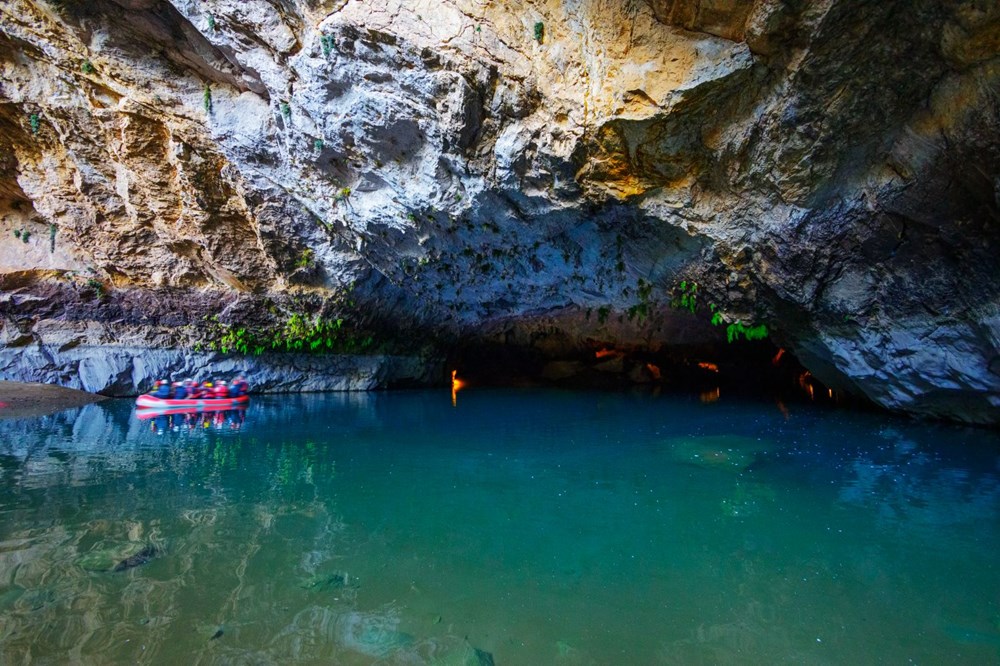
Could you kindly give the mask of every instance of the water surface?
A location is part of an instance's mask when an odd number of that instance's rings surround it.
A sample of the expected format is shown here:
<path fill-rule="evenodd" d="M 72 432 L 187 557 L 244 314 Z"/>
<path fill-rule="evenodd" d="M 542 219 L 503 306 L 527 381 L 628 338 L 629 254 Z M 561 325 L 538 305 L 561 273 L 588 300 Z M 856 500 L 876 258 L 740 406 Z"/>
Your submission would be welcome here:
<path fill-rule="evenodd" d="M 113 401 L 34 420 L 0 421 L 0 662 L 450 664 L 495 664 L 999 663 L 1000 654 L 1000 439 L 995 432 L 817 409 L 643 394 L 466 390 L 453 407 L 447 392 L 256 397 L 247 412 L 141 421 L 129 401 Z"/>

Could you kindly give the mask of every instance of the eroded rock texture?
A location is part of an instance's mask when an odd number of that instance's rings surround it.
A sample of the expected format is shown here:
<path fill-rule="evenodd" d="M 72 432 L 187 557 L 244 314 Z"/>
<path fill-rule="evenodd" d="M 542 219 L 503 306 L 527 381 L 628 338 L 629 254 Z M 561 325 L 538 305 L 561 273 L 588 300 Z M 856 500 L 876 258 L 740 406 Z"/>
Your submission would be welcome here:
<path fill-rule="evenodd" d="M 186 348 L 211 337 L 205 316 L 234 327 L 295 316 L 338 318 L 392 347 L 431 358 L 434 345 L 463 336 L 526 346 L 556 339 L 566 349 L 596 343 L 657 347 L 725 339 L 708 321 L 717 309 L 725 323 L 763 324 L 819 378 L 897 410 L 978 422 L 1000 422 L 1000 141 L 1000 8 L 995 2 L 910 0 L 586 0 L 574 3 L 238 0 L 5 0 L 0 7 L 0 218 L 4 378 L 73 378 L 88 349 Z M 674 308 L 683 284 L 698 284 L 696 313 Z M 125 369 L 100 389 L 130 391 Z"/>

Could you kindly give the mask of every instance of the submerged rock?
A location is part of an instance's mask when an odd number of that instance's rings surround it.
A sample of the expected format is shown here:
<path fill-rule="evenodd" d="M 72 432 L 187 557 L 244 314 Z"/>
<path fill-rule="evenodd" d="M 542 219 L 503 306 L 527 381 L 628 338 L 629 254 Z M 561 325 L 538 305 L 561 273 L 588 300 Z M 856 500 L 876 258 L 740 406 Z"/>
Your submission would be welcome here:
<path fill-rule="evenodd" d="M 336 638 L 340 644 L 351 650 L 367 656 L 381 658 L 415 643 L 414 637 L 398 630 L 399 620 L 393 616 L 373 613 L 349 612 L 338 617 L 336 623 Z"/>
<path fill-rule="evenodd" d="M 137 544 L 133 543 L 124 547 L 116 546 L 95 548 L 82 554 L 76 559 L 76 563 L 82 568 L 88 571 L 101 572 L 113 571 L 118 572 L 147 563 L 160 554 L 160 550 L 154 546 L 147 544 Z"/>
<path fill-rule="evenodd" d="M 595 666 L 596 662 L 590 658 L 581 650 L 575 647 L 566 641 L 561 640 L 556 642 L 556 652 L 553 663 L 563 666 Z"/>
<path fill-rule="evenodd" d="M 741 518 L 756 514 L 760 511 L 762 505 L 776 501 L 776 494 L 770 486 L 758 483 L 738 483 L 732 495 L 720 501 L 720 505 L 723 515 L 734 518 Z"/>
<path fill-rule="evenodd" d="M 666 442 L 672 457 L 676 461 L 708 468 L 738 471 L 744 470 L 754 463 L 760 455 L 773 450 L 776 445 L 768 440 L 728 435 L 715 435 L 713 436 L 694 436 L 671 438 Z"/>
<path fill-rule="evenodd" d="M 324 592 L 358 586 L 357 577 L 352 578 L 348 572 L 336 572 L 331 574 L 319 574 L 311 577 L 300 583 L 300 587 L 307 590 L 319 592 Z"/>
<path fill-rule="evenodd" d="M 6 611 L 11 609 L 25 593 L 24 587 L 15 586 L 3 591 L 0 595 L 0 610 Z"/>
<path fill-rule="evenodd" d="M 429 662 L 431 666 L 494 666 L 494 660 L 492 654 L 488 652 L 477 648 L 467 643 L 454 648 L 438 656 L 433 657 Z"/>
<path fill-rule="evenodd" d="M 205 641 L 209 642 L 217 640 L 221 638 L 225 635 L 225 626 L 216 623 L 200 622 L 195 626 L 195 630 L 198 636 L 202 637 Z"/>
<path fill-rule="evenodd" d="M 120 549 L 101 549 L 89 551 L 76 559 L 76 563 L 85 570 L 96 572 L 111 571 L 122 558 L 122 554 Z"/>
<path fill-rule="evenodd" d="M 120 561 L 113 569 L 114 572 L 121 572 L 136 567 L 144 565 L 151 561 L 155 558 L 162 554 L 162 550 L 153 545 L 146 545 L 136 553 Z"/>

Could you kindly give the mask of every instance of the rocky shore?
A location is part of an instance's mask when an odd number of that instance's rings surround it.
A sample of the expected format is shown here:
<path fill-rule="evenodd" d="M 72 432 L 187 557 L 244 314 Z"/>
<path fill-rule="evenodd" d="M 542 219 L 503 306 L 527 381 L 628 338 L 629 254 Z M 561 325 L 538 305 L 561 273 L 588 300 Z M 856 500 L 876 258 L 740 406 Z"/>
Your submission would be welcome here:
<path fill-rule="evenodd" d="M 49 384 L 0 381 L 0 419 L 36 417 L 82 406 L 103 400 L 106 397 L 86 392 Z"/>

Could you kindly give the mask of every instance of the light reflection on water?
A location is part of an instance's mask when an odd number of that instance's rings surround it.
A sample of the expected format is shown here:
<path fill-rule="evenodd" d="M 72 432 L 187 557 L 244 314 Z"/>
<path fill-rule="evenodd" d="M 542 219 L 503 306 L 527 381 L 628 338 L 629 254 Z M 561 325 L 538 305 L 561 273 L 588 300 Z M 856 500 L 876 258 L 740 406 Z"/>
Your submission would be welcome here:
<path fill-rule="evenodd" d="M 463 390 L 453 408 L 448 391 L 255 398 L 247 412 L 141 421 L 126 400 L 32 420 L 0 421 L 0 663 L 40 661 L 170 663 L 484 664 L 490 652 L 498 664 L 887 663 L 990 663 L 1000 660 L 1000 445 L 997 433 L 805 408 L 628 394 Z"/>

